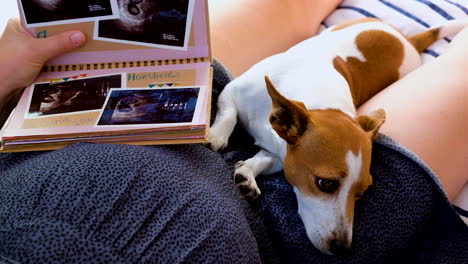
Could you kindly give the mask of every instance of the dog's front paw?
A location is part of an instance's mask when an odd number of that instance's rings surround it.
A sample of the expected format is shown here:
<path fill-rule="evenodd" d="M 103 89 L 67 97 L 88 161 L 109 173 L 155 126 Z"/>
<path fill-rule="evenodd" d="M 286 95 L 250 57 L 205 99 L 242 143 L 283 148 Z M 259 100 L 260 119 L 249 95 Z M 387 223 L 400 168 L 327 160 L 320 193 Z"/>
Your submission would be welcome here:
<path fill-rule="evenodd" d="M 212 128 L 211 130 L 210 128 L 209 138 L 209 142 L 208 144 L 211 150 L 216 151 L 221 150 L 227 147 L 228 146 L 229 134 L 227 137 L 223 130 L 222 129 Z"/>
<path fill-rule="evenodd" d="M 214 138 L 214 139 L 210 137 L 209 142 L 209 144 L 208 144 L 211 150 L 216 151 L 221 150 L 227 147 L 229 141 L 223 138 Z"/>
<path fill-rule="evenodd" d="M 248 198 L 252 198 L 255 199 L 259 197 L 261 193 L 259 188 L 258 187 L 252 172 L 249 170 L 248 166 L 246 166 L 244 161 L 240 161 L 236 164 L 236 168 L 233 179 L 235 183 L 238 187 L 242 195 L 243 195 Z"/>
<path fill-rule="evenodd" d="M 240 174 L 234 174 L 234 179 L 242 195 L 248 198 L 256 199 L 260 197 L 261 192 L 257 185 L 255 180 L 247 180 L 247 179 L 244 175 Z"/>

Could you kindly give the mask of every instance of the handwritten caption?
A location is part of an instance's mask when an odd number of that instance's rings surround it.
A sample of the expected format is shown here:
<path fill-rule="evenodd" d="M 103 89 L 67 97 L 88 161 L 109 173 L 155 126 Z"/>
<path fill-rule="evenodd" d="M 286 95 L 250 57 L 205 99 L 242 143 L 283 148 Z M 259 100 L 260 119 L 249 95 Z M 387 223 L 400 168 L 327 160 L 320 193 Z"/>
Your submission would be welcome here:
<path fill-rule="evenodd" d="M 170 71 L 172 72 L 158 73 L 154 72 L 150 73 L 128 73 L 127 75 L 128 81 L 133 81 L 148 80 L 167 79 L 176 79 L 180 78 L 181 74 L 180 72 L 174 72 Z"/>

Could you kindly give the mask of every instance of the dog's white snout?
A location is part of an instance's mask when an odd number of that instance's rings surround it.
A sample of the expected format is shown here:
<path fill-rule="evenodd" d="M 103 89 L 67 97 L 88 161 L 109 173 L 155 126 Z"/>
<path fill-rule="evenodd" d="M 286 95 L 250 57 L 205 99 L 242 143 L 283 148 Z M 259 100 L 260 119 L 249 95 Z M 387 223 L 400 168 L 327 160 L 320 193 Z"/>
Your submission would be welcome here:
<path fill-rule="evenodd" d="M 341 255 L 348 253 L 351 247 L 352 237 L 352 222 L 348 221 L 344 215 L 345 211 L 342 213 L 338 213 L 334 208 L 334 204 L 328 199 L 322 199 L 318 197 L 312 197 L 305 195 L 295 186 L 294 189 L 298 203 L 298 213 L 305 227 L 307 235 L 309 239 L 315 247 L 326 254 Z"/>

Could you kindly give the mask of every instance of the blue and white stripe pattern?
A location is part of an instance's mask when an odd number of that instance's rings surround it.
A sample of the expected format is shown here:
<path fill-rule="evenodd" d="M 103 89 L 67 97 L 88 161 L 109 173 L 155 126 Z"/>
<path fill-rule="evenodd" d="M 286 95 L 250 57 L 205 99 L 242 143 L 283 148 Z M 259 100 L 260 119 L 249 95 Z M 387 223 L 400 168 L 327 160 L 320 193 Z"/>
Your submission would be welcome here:
<path fill-rule="evenodd" d="M 435 26 L 442 25 L 448 20 L 468 18 L 468 0 L 371 0 L 345 0 L 322 24 L 320 31 L 322 31 L 328 27 L 351 20 L 366 17 L 374 17 L 382 20 L 394 26 L 404 34 L 410 36 L 419 33 Z M 443 53 L 452 39 L 452 35 L 436 42 L 422 54 L 423 63 L 427 62 Z"/>

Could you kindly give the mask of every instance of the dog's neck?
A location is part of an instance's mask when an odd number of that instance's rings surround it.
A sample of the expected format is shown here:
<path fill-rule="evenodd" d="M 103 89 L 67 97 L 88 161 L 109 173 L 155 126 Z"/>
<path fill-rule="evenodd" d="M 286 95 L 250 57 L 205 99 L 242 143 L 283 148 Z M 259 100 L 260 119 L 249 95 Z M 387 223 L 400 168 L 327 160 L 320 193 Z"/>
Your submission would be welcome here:
<path fill-rule="evenodd" d="M 304 73 L 300 69 L 292 71 L 286 76 L 282 76 L 282 78 L 274 78 L 282 94 L 290 99 L 303 102 L 307 110 L 317 110 L 334 109 L 339 110 L 351 117 L 356 117 L 356 109 L 353 102 L 353 95 L 347 82 L 332 65 L 325 65 L 314 62 L 304 62 L 308 64 L 305 68 L 312 69 L 312 72 Z M 315 80 L 312 82 L 307 82 L 311 79 Z M 314 96 L 303 96 L 309 94 Z M 307 78 L 302 77 L 307 75 Z"/>

